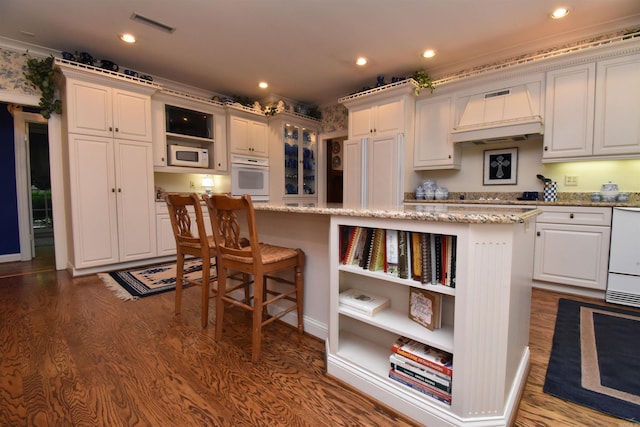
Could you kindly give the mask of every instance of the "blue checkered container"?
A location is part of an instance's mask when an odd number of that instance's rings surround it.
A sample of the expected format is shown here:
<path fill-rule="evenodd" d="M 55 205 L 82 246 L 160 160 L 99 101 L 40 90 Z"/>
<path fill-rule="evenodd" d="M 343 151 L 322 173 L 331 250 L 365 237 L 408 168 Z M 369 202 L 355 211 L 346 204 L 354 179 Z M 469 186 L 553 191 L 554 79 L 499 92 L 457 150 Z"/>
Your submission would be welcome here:
<path fill-rule="evenodd" d="M 546 182 L 544 188 L 543 196 L 545 202 L 555 202 L 557 199 L 557 182 Z"/>

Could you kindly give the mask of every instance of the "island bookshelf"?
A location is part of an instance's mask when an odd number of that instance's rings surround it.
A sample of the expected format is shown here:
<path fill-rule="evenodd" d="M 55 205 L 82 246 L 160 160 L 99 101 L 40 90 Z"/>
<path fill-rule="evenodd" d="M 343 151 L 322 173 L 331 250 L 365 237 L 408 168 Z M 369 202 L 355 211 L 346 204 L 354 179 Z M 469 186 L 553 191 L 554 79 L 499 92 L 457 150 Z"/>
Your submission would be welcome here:
<path fill-rule="evenodd" d="M 508 426 L 512 420 L 525 382 L 529 363 L 528 341 L 534 229 L 530 221 L 503 223 L 454 222 L 367 217 L 335 216 L 330 219 L 330 307 L 329 336 L 327 340 L 327 373 L 348 383 L 407 416 L 430 427 L 445 426 Z M 439 284 L 424 284 L 417 280 L 400 278 L 381 271 L 372 271 L 356 265 L 344 265 L 341 260 L 340 231 L 345 226 L 427 233 L 456 236 L 456 288 Z M 391 347 L 400 335 L 454 355 L 450 405 L 389 378 Z M 410 287 L 442 293 L 442 326 L 432 331 L 408 318 Z M 355 288 L 391 299 L 389 307 L 371 317 L 339 305 L 338 293 L 350 288 Z"/>

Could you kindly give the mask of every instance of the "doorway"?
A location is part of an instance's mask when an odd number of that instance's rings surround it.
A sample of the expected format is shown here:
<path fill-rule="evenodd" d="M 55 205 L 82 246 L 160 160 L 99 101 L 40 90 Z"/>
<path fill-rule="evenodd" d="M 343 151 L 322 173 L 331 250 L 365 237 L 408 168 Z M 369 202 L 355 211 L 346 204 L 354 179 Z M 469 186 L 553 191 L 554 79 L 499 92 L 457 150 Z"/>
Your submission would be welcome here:
<path fill-rule="evenodd" d="M 16 186 L 18 202 L 18 217 L 20 240 L 20 261 L 30 261 L 40 269 L 50 267 L 55 270 L 55 251 L 53 227 L 53 213 L 51 195 L 51 180 L 49 150 L 48 122 L 38 113 L 25 112 L 19 107 L 14 107 L 12 113 L 14 120 L 14 138 L 16 162 Z"/>
<path fill-rule="evenodd" d="M 327 153 L 326 164 L 326 177 L 327 181 L 326 186 L 326 203 L 343 203 L 343 149 L 344 141 L 348 138 L 345 136 L 331 138 L 326 140 L 327 145 L 325 152 Z"/>

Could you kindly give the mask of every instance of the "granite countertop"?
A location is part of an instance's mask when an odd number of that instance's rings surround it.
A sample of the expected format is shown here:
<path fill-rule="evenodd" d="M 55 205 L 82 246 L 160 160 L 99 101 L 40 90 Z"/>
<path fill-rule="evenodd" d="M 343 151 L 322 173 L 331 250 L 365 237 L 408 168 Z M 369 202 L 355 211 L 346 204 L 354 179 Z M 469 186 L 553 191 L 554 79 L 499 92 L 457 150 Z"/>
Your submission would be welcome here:
<path fill-rule="evenodd" d="M 290 203 L 280 204 L 256 203 L 253 208 L 257 211 L 263 211 L 297 213 L 333 215 L 374 218 L 393 219 L 404 219 L 428 221 L 463 223 L 511 224 L 516 223 L 522 223 L 541 212 L 535 207 L 502 207 L 460 206 L 443 204 L 406 206 L 393 210 L 348 209 L 339 204 L 305 203 Z"/>
<path fill-rule="evenodd" d="M 461 193 L 457 192 L 449 194 L 449 199 L 445 200 L 417 200 L 414 193 L 405 193 L 404 203 L 433 204 L 472 204 L 479 205 L 550 206 L 573 206 L 596 207 L 640 207 L 640 193 L 628 193 L 629 197 L 628 202 L 591 202 L 590 197 L 591 193 L 558 193 L 557 201 L 553 202 L 543 201 L 542 199 L 536 200 L 517 200 L 523 193 L 507 193 L 503 192 L 487 193 Z M 464 200 L 459 198 L 464 196 Z"/>

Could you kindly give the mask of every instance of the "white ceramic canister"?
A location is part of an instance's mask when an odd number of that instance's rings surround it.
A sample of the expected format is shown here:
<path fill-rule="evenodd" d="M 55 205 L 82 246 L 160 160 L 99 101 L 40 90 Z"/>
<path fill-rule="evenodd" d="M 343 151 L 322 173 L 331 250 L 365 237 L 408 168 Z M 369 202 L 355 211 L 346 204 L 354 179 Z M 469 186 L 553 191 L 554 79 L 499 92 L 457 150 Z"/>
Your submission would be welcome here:
<path fill-rule="evenodd" d="M 444 200 L 448 199 L 448 189 L 445 187 L 437 187 L 436 191 L 435 192 L 435 199 L 438 200 Z"/>

